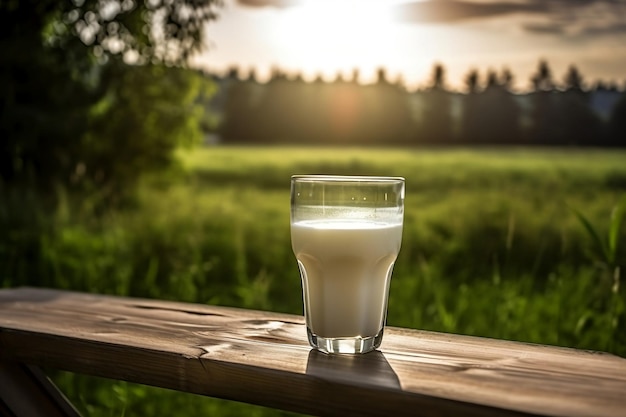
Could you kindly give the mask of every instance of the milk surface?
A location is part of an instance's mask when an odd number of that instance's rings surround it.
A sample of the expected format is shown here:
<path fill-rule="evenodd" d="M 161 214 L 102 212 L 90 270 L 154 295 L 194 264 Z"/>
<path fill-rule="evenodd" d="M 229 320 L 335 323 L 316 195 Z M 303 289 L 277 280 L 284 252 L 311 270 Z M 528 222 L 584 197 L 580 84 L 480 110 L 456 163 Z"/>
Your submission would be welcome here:
<path fill-rule="evenodd" d="M 373 337 L 382 329 L 386 315 L 388 293 L 392 269 L 401 245 L 402 225 L 372 221 L 314 220 L 293 223 L 291 229 L 292 247 L 298 262 L 302 278 L 306 321 L 309 328 L 315 335 L 327 338 Z"/>

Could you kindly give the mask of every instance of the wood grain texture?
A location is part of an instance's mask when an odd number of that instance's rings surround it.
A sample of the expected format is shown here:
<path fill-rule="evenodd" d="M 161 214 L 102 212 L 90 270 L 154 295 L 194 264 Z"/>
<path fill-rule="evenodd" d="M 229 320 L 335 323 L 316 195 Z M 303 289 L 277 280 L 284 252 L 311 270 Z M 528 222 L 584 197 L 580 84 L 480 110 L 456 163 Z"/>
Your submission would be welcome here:
<path fill-rule="evenodd" d="M 626 416 L 626 359 L 608 354 L 490 339 L 387 327 L 380 351 L 360 356 L 329 356 L 310 350 L 302 316 L 155 300 L 138 299 L 41 289 L 21 288 L 0 291 L 0 348 L 4 355 L 26 363 L 240 401 L 310 414 L 327 415 L 501 416 L 530 415 L 567 416 Z"/>

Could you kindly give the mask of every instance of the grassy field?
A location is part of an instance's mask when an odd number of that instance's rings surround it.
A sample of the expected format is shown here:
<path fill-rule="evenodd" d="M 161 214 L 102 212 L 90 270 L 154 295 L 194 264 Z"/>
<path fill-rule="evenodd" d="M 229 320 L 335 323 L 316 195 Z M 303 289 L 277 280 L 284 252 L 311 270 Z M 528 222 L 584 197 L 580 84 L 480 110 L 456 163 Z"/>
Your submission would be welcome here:
<path fill-rule="evenodd" d="M 388 325 L 525 341 L 607 351 L 626 356 L 626 291 L 618 273 L 626 263 L 626 229 L 610 219 L 626 195 L 626 152 L 613 150 L 539 149 L 420 149 L 260 148 L 213 147 L 180 153 L 180 170 L 166 178 L 154 178 L 142 185 L 133 205 L 94 218 L 69 203 L 44 222 L 44 229 L 10 234 L 0 245 L 0 278 L 3 286 L 43 285 L 80 290 L 236 306 L 301 314 L 302 306 L 299 272 L 289 244 L 289 176 L 303 173 L 391 175 L 403 175 L 408 183 L 402 248 L 395 267 L 390 292 Z M 55 378 L 86 415 L 286 415 L 267 409 L 57 372 Z"/>

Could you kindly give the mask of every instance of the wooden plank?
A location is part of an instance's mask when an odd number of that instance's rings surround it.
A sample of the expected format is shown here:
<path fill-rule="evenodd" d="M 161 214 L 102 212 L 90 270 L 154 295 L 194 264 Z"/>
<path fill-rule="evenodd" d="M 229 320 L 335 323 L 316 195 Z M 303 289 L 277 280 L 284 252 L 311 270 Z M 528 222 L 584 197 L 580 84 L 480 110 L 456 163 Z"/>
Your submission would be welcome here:
<path fill-rule="evenodd" d="M 312 414 L 329 415 L 405 415 L 428 416 L 452 415 L 501 416 L 512 415 L 585 416 L 623 416 L 626 412 L 626 359 L 603 353 L 388 327 L 380 351 L 361 356 L 330 356 L 311 351 L 307 343 L 302 316 L 182 303 L 25 288 L 0 291 L 0 350 L 18 360 L 33 364 Z"/>

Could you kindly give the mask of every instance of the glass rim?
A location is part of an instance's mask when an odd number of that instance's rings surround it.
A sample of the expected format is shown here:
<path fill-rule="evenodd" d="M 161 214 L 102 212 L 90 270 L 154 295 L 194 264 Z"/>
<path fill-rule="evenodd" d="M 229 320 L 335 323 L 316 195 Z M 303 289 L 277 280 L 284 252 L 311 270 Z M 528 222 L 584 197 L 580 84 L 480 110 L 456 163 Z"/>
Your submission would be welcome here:
<path fill-rule="evenodd" d="M 348 175 L 336 175 L 314 174 L 306 174 L 302 175 L 291 175 L 291 181 L 300 181 L 304 182 L 309 181 L 344 182 L 371 182 L 392 183 L 405 182 L 405 178 L 398 176 L 370 176 Z"/>

